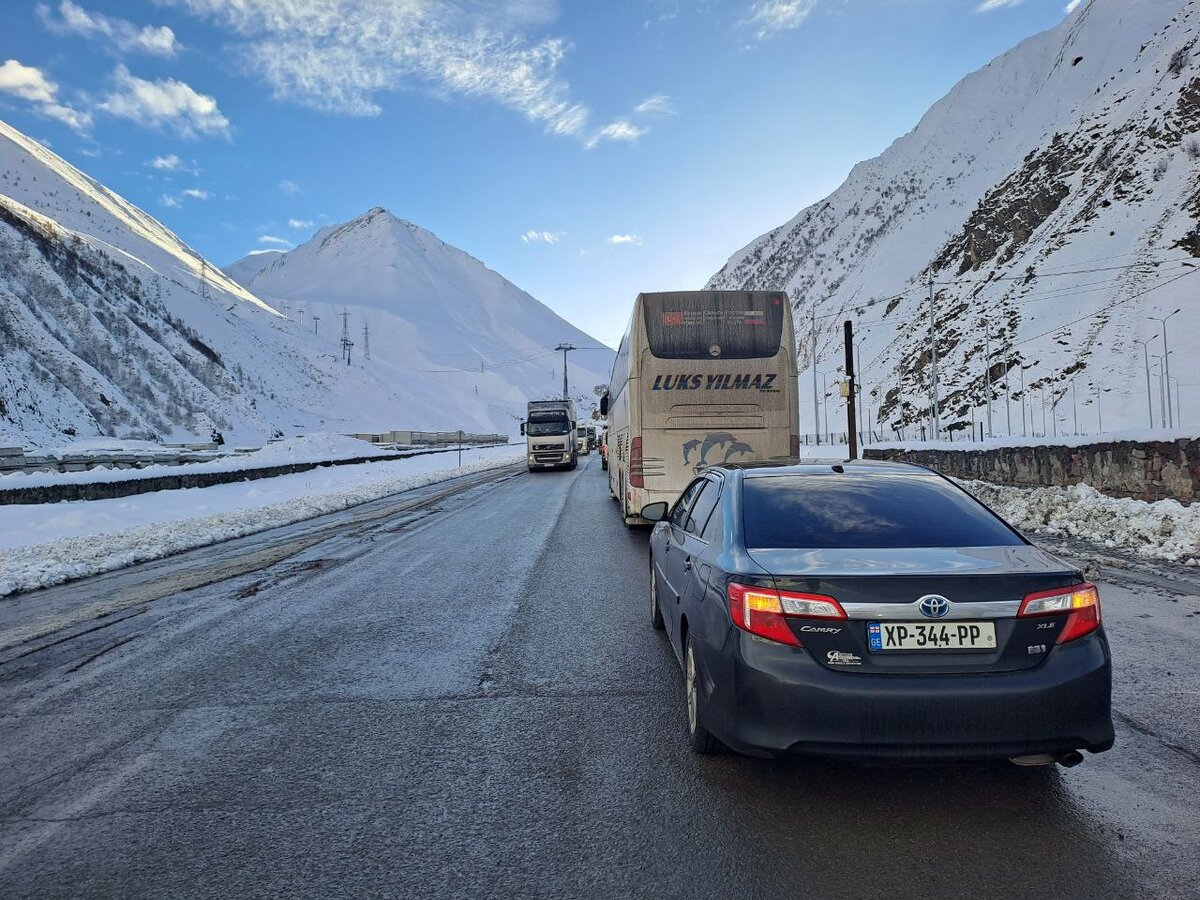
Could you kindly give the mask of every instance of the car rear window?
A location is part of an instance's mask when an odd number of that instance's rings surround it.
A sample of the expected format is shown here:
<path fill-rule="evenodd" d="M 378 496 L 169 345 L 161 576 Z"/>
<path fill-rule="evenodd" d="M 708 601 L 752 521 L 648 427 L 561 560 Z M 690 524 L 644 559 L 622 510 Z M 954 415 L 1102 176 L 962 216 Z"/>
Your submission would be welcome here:
<path fill-rule="evenodd" d="M 1022 545 L 1022 539 L 985 507 L 947 481 L 935 475 L 884 475 L 856 476 L 831 473 L 748 477 L 743 481 L 745 543 L 748 548 L 906 548 Z"/>

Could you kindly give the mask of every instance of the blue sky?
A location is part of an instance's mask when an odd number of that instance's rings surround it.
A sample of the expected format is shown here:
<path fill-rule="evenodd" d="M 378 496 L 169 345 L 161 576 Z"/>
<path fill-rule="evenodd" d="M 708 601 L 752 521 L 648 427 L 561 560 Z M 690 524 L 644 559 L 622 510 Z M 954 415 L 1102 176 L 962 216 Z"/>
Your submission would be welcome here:
<path fill-rule="evenodd" d="M 156 0 L 4 0 L 0 38 L 0 116 L 153 214 L 214 261 L 224 265 L 255 249 L 294 246 L 326 223 L 345 221 L 379 204 L 471 253 L 601 340 L 615 344 L 637 291 L 698 288 L 736 249 L 834 190 L 856 162 L 880 153 L 960 78 L 1028 36 L 1062 21 L 1066 0 Z"/>

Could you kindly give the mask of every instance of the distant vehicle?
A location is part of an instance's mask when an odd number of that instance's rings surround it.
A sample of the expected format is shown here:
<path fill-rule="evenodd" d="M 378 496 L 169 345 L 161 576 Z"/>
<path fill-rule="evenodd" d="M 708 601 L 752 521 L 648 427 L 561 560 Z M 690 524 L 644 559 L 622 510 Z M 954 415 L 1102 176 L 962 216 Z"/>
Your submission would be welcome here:
<path fill-rule="evenodd" d="M 1078 764 L 1083 749 L 1096 754 L 1113 746 L 1110 651 L 1102 626 L 1098 592 L 1075 568 L 1033 546 L 984 505 L 940 475 L 916 466 L 854 462 L 712 466 L 690 484 L 672 506 L 660 501 L 641 510 L 655 525 L 650 542 L 650 621 L 665 629 L 685 674 L 688 733 L 695 752 L 715 752 L 722 744 L 747 754 L 773 756 L 799 754 L 920 760 L 1008 758 L 1020 765 Z"/>
<path fill-rule="evenodd" d="M 578 425 L 576 432 L 576 441 L 577 451 L 579 455 L 590 455 L 591 444 L 589 440 L 589 428 L 585 425 Z"/>
<path fill-rule="evenodd" d="M 576 441 L 576 415 L 573 400 L 543 400 L 528 402 L 527 421 L 521 425 L 521 433 L 527 437 L 527 466 L 529 471 L 550 468 L 564 468 L 573 469 L 577 466 L 578 456 Z"/>
<path fill-rule="evenodd" d="M 603 436 L 598 443 L 598 447 L 601 460 L 601 464 L 602 470 L 608 470 L 607 442 Z"/>
<path fill-rule="evenodd" d="M 782 292 L 700 291 L 639 294 L 615 360 L 607 393 L 601 397 L 600 412 L 607 416 L 610 492 L 619 500 L 626 525 L 645 523 L 638 510 L 655 499 L 672 502 L 703 467 L 721 463 L 790 458 L 798 455 L 799 425 L 795 339 L 789 300 Z"/>

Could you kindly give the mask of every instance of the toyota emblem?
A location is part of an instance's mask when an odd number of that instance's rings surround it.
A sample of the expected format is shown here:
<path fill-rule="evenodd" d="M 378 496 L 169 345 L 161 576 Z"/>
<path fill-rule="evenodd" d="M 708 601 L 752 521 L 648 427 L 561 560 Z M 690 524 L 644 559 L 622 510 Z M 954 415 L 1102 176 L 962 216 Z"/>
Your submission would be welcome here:
<path fill-rule="evenodd" d="M 950 607 L 950 601 L 946 598 L 940 595 L 931 594 L 921 597 L 918 601 L 918 606 L 920 611 L 925 617 L 935 619 L 944 617 L 948 614 Z"/>

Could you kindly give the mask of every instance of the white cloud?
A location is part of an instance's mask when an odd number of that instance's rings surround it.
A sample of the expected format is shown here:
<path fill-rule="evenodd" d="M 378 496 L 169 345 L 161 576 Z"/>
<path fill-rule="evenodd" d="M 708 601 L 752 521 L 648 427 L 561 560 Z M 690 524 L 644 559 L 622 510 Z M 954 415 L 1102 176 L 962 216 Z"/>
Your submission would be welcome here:
<path fill-rule="evenodd" d="M 568 48 L 563 38 L 526 36 L 525 31 L 544 29 L 557 13 L 557 0 L 468 0 L 461 2 L 331 0 L 303 3 L 298 0 L 163 0 L 226 26 L 242 40 L 238 49 L 250 68 L 263 78 L 278 97 L 325 111 L 354 115 L 378 115 L 381 111 L 379 96 L 385 93 L 420 84 L 441 95 L 485 98 L 513 110 L 551 133 L 585 139 L 589 108 L 574 98 L 559 70 Z"/>
<path fill-rule="evenodd" d="M 643 241 L 642 237 L 634 234 L 619 234 L 611 236 L 607 240 L 608 243 L 614 245 L 641 245 Z"/>
<path fill-rule="evenodd" d="M 180 47 L 171 28 L 164 26 L 138 26 L 131 22 L 96 12 L 89 12 L 70 0 L 62 0 L 58 8 L 58 18 L 45 4 L 37 6 L 37 12 L 47 27 L 55 33 L 79 35 L 89 39 L 99 37 L 109 40 L 120 50 L 130 52 L 139 52 L 166 57 L 174 56 Z"/>
<path fill-rule="evenodd" d="M 526 243 L 540 243 L 553 244 L 557 243 L 566 236 L 566 232 L 556 232 L 532 230 L 528 230 L 521 235 L 521 240 Z"/>
<path fill-rule="evenodd" d="M 1008 8 L 1017 6 L 1022 4 L 1025 0 L 983 0 L 976 8 L 976 12 L 988 12 L 1003 8 Z"/>
<path fill-rule="evenodd" d="M 132 75 L 124 65 L 119 65 L 113 75 L 116 87 L 98 107 L 104 111 L 148 127 L 168 127 L 183 137 L 192 138 L 199 134 L 229 137 L 229 121 L 221 112 L 214 98 L 196 91 L 186 83 L 174 79 L 146 80 Z"/>
<path fill-rule="evenodd" d="M 289 240 L 275 236 L 269 235 L 263 235 L 258 238 L 258 242 L 261 244 L 268 244 L 291 247 L 292 245 Z"/>
<path fill-rule="evenodd" d="M 284 179 L 278 182 L 278 188 L 284 193 L 290 196 L 294 196 L 300 192 L 300 188 L 296 182 L 286 179 Z"/>
<path fill-rule="evenodd" d="M 1065 12 L 1068 14 L 1072 13 L 1081 6 L 1084 0 L 1070 0 L 1065 9 Z"/>
<path fill-rule="evenodd" d="M 290 228 L 299 230 L 302 229 L 311 228 L 315 223 L 311 220 L 307 220 L 295 218 L 290 218 L 287 223 Z"/>
<path fill-rule="evenodd" d="M 591 148 L 604 141 L 616 141 L 635 142 L 650 129 L 634 125 L 626 120 L 618 120 L 604 127 L 587 141 L 587 147 Z"/>
<path fill-rule="evenodd" d="M 819 0 L 760 0 L 752 5 L 747 15 L 740 24 L 756 29 L 756 36 L 760 41 L 780 32 L 797 28 L 806 20 L 816 6 Z"/>
<path fill-rule="evenodd" d="M 660 114 L 673 115 L 675 111 L 668 96 L 659 94 L 649 97 L 640 103 L 634 108 L 636 113 L 643 114 Z"/>
<path fill-rule="evenodd" d="M 190 188 L 182 191 L 182 196 L 193 199 L 206 200 L 211 196 L 209 192 L 198 188 Z"/>
<path fill-rule="evenodd" d="M 147 165 L 157 170 L 166 171 L 175 171 L 181 168 L 182 161 L 176 154 L 170 154 L 169 155 L 156 157 L 148 162 Z"/>
<path fill-rule="evenodd" d="M 159 199 L 163 206 L 170 208 L 180 208 L 182 205 L 182 201 L 180 198 L 165 194 Z"/>
<path fill-rule="evenodd" d="M 8 59 L 0 67 L 0 92 L 12 94 L 33 104 L 36 112 L 43 116 L 59 121 L 76 131 L 86 130 L 92 123 L 91 115 L 61 102 L 58 96 L 58 85 L 47 77 L 40 69 L 24 65 L 14 59 Z"/>

